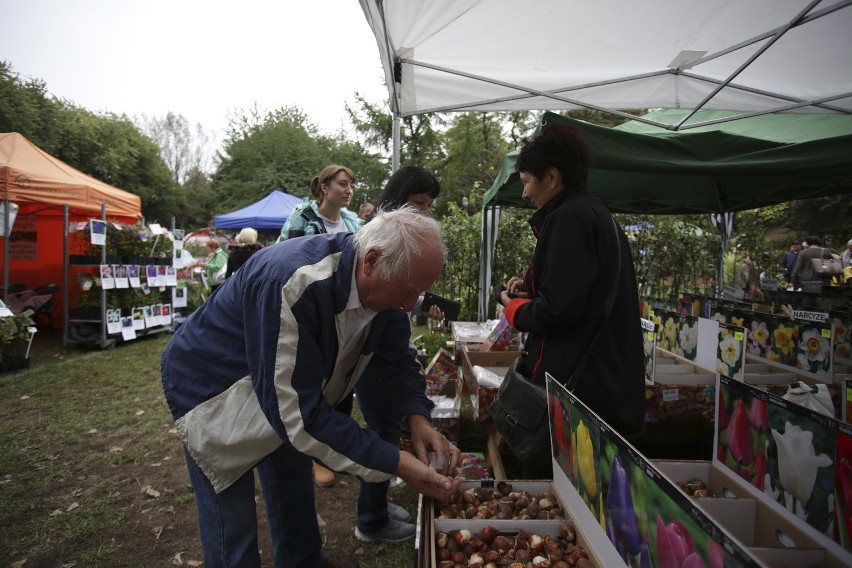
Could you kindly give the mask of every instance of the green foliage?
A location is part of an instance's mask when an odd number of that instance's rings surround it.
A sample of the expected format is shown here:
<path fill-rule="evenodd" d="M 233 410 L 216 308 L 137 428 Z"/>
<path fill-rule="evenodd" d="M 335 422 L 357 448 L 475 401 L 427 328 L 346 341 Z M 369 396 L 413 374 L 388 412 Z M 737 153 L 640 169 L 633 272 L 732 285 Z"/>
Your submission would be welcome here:
<path fill-rule="evenodd" d="M 450 201 L 447 213 L 441 220 L 442 232 L 447 252 L 447 257 L 443 274 L 433 288 L 436 293 L 458 300 L 462 303 L 460 319 L 475 322 L 478 313 L 481 234 L 482 214 L 480 210 L 472 214 Z M 531 258 L 535 245 L 535 238 L 526 221 L 530 210 L 506 208 L 501 211 L 499 231 L 493 259 L 492 283 L 504 283 L 512 276 L 522 276 Z M 494 307 L 490 305 L 488 317 L 494 317 Z"/>
<path fill-rule="evenodd" d="M 447 158 L 437 172 L 442 185 L 442 191 L 435 208 L 437 216 L 444 214 L 447 210 L 449 203 L 462 203 L 466 196 L 469 202 L 471 194 L 481 195 L 491 186 L 500 168 L 508 146 L 503 136 L 502 127 L 495 113 L 476 112 L 454 115 L 444 136 Z"/>
<path fill-rule="evenodd" d="M 23 358 L 26 353 L 26 349 L 31 338 L 28 328 L 36 325 L 32 317 L 33 311 L 28 309 L 16 314 L 0 317 L 0 360 L 7 360 L 13 358 Z"/>
<path fill-rule="evenodd" d="M 423 339 L 423 349 L 425 352 L 427 361 L 431 361 L 439 350 L 445 347 L 447 342 L 453 338 L 450 333 L 435 331 L 424 334 Z"/>
<path fill-rule="evenodd" d="M 342 137 L 320 136 L 316 127 L 298 107 L 287 107 L 262 115 L 256 110 L 231 121 L 222 160 L 212 179 L 211 187 L 217 201 L 214 213 L 220 213 L 244 206 L 260 199 L 276 188 L 300 197 L 310 197 L 310 182 L 327 164 L 340 164 L 352 168 L 359 183 L 370 194 L 376 194 L 388 171 L 379 156 L 371 153 L 361 146 Z M 356 195 L 356 203 L 362 199 Z"/>
<path fill-rule="evenodd" d="M 791 236 L 802 240 L 809 235 L 816 235 L 822 237 L 827 246 L 840 250 L 845 249 L 846 243 L 852 236 L 852 201 L 847 194 L 836 196 L 810 199 L 791 202 L 785 210 L 779 222 L 780 226 L 788 227 L 792 232 Z"/>
<path fill-rule="evenodd" d="M 662 297 L 686 291 L 698 293 L 709 291 L 715 283 L 716 265 L 720 241 L 708 215 L 662 216 L 634 215 L 616 215 L 618 222 L 628 233 L 641 296 Z"/>

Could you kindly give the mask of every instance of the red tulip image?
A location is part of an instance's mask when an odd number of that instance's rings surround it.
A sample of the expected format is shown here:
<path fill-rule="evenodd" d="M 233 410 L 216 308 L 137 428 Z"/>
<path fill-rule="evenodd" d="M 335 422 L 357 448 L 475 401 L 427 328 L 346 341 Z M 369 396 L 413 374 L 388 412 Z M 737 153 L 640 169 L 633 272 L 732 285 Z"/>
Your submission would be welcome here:
<path fill-rule="evenodd" d="M 731 454 L 737 462 L 747 466 L 751 464 L 754 459 L 754 454 L 752 444 L 752 438 L 749 420 L 744 401 L 741 398 L 737 401 L 726 430 L 727 436 L 728 448 Z"/>
<path fill-rule="evenodd" d="M 726 428 L 729 422 L 729 417 L 724 401 L 721 390 L 720 390 L 718 394 L 717 409 L 718 407 L 718 427 L 720 430 Z"/>
<path fill-rule="evenodd" d="M 755 458 L 752 470 L 751 484 L 762 491 L 764 490 L 764 484 L 766 469 L 766 460 L 764 452 L 759 452 Z"/>

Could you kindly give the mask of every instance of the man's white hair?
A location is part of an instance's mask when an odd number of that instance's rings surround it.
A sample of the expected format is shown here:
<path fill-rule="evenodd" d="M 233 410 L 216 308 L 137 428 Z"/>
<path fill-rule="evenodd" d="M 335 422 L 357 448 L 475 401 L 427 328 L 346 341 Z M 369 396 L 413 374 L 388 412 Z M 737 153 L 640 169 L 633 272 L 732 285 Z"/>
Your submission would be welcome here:
<path fill-rule="evenodd" d="M 392 211 L 385 211 L 380 208 L 374 218 L 355 233 L 355 246 L 358 258 L 363 258 L 367 251 L 373 248 L 379 249 L 381 253 L 378 269 L 379 277 L 386 282 L 409 274 L 411 269 L 421 256 L 424 246 L 437 246 L 441 254 L 442 263 L 446 253 L 439 223 L 410 206 L 405 206 Z"/>

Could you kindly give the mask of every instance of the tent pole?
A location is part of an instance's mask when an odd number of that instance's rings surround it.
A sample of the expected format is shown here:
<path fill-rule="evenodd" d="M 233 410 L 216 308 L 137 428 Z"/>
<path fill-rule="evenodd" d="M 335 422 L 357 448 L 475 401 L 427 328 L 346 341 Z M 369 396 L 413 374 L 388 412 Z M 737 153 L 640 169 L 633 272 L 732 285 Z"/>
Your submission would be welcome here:
<path fill-rule="evenodd" d="M 10 225 L 9 221 L 10 203 L 9 199 L 4 199 L 2 204 L 4 213 L 3 218 L 3 265 L 4 269 L 3 278 L 3 295 L 4 302 L 8 303 L 8 292 L 9 278 L 8 274 L 9 266 L 9 241 Z"/>
<path fill-rule="evenodd" d="M 392 141 L 393 145 L 392 164 L 392 172 L 394 172 L 400 167 L 400 148 L 401 144 L 400 139 L 400 119 L 399 115 L 395 113 L 392 120 Z"/>
<path fill-rule="evenodd" d="M 67 203 L 63 207 L 63 286 L 62 290 L 63 306 L 63 347 L 68 345 L 69 333 L 69 266 L 70 262 L 69 255 L 69 207 Z"/>

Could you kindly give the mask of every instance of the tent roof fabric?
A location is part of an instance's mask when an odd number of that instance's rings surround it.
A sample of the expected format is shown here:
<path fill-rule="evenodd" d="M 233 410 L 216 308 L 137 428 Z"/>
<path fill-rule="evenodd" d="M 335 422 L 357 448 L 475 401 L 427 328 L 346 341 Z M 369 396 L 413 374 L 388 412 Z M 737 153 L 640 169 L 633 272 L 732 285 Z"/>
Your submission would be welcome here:
<path fill-rule="evenodd" d="M 0 199 L 7 199 L 18 204 L 22 213 L 47 207 L 60 207 L 67 205 L 72 213 L 100 216 L 102 204 L 106 204 L 106 212 L 109 217 L 135 221 L 141 217 L 141 197 L 112 186 L 85 174 L 45 152 L 21 135 L 14 133 L 0 133 Z"/>
<path fill-rule="evenodd" d="M 852 2 L 824 0 L 778 0 L 675 2 L 670 0 L 573 2 L 550 0 L 520 4 L 512 0 L 359 0 L 376 38 L 390 96 L 391 111 L 401 116 L 442 111 L 565 110 L 577 108 L 618 109 L 677 108 L 738 111 L 737 116 L 774 112 L 817 113 L 852 113 Z"/>
<path fill-rule="evenodd" d="M 543 115 L 541 124 L 566 124 L 581 128 L 593 156 L 593 165 L 589 177 L 589 190 L 602 198 L 612 212 L 661 214 L 729 212 L 756 208 L 799 199 L 852 192 L 852 117 L 793 116 L 783 115 L 755 117 L 717 125 L 713 128 L 671 132 L 638 123 L 627 123 L 614 129 L 597 126 L 548 112 Z M 529 206 L 522 198 L 522 186 L 514 166 L 516 153 L 506 157 L 496 180 L 483 199 L 486 205 Z M 842 124 L 833 124 L 829 131 L 833 136 L 819 138 L 823 121 L 828 118 L 841 119 Z M 784 141 L 744 136 L 737 131 L 757 134 L 766 130 Z M 663 111 L 655 117 L 660 120 L 677 120 L 681 111 L 671 112 Z M 759 121 L 761 125 L 752 125 L 749 121 Z"/>
<path fill-rule="evenodd" d="M 256 202 L 241 209 L 214 217 L 214 229 L 240 229 L 248 227 L 261 231 L 279 231 L 295 207 L 304 201 L 300 198 L 278 190 L 273 190 L 267 196 Z"/>

